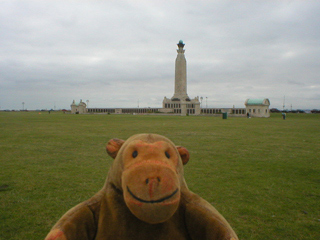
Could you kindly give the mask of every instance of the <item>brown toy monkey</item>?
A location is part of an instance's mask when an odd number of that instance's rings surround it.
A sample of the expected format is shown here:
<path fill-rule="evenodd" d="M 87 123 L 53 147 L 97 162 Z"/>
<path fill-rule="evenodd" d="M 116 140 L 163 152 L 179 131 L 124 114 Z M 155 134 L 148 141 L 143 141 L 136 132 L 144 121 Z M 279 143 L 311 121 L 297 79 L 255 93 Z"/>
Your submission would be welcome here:
<path fill-rule="evenodd" d="M 109 141 L 106 148 L 109 155 L 115 159 L 109 171 L 105 185 L 99 192 L 90 199 L 69 210 L 54 226 L 47 236 L 46 240 L 125 240 L 148 240 L 189 239 L 200 240 L 204 239 L 221 240 L 238 240 L 237 236 L 225 219 L 218 212 L 215 208 L 203 199 L 189 190 L 183 177 L 183 165 L 189 161 L 189 151 L 182 147 L 177 147 L 168 139 L 162 136 L 154 134 L 142 134 L 132 136 L 126 141 L 115 139 Z"/>

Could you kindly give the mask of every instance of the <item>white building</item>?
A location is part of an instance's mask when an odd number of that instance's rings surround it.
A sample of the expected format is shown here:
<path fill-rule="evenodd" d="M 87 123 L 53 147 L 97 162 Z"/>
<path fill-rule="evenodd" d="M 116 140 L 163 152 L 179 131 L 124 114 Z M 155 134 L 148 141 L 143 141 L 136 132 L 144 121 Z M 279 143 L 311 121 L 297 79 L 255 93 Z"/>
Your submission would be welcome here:
<path fill-rule="evenodd" d="M 190 99 L 187 93 L 187 76 L 186 63 L 186 59 L 184 54 L 185 50 L 183 49 L 185 45 L 181 39 L 178 44 L 177 55 L 175 63 L 175 89 L 173 97 L 170 99 L 165 97 L 163 101 L 161 112 L 170 113 L 175 113 L 183 115 L 181 116 L 190 115 L 199 115 L 201 111 L 199 97 L 195 97 L 194 99 Z"/>
<path fill-rule="evenodd" d="M 247 114 L 248 114 L 253 117 L 270 117 L 270 111 L 269 109 L 270 103 L 269 99 L 265 98 L 266 99 L 247 99 L 245 103 L 246 109 Z"/>
<path fill-rule="evenodd" d="M 81 98 L 80 103 L 75 103 L 75 101 L 74 99 L 71 105 L 71 113 L 78 114 L 88 113 L 87 112 L 86 104 L 82 101 L 82 100 Z"/>

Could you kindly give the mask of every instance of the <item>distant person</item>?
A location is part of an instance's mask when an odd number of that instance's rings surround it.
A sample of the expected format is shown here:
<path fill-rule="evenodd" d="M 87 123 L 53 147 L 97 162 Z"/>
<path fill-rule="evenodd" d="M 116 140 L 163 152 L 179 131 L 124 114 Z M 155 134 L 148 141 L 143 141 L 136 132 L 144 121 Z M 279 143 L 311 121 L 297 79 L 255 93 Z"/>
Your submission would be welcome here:
<path fill-rule="evenodd" d="M 286 113 L 282 113 L 282 117 L 284 121 L 286 118 Z"/>

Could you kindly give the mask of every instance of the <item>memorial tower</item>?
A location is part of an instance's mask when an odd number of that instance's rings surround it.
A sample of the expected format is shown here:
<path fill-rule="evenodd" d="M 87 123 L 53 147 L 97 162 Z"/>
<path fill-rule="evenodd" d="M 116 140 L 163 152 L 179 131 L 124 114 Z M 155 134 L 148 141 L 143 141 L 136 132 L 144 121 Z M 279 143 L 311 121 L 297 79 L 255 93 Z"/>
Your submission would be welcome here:
<path fill-rule="evenodd" d="M 182 100 L 190 99 L 189 98 L 187 94 L 187 74 L 186 63 L 186 59 L 184 54 L 185 50 L 183 49 L 185 44 L 184 44 L 182 40 L 181 39 L 177 45 L 178 46 L 177 53 L 178 53 L 175 62 L 175 90 L 174 95 L 171 100 L 177 99 Z"/>
<path fill-rule="evenodd" d="M 165 97 L 163 101 L 163 112 L 180 114 L 183 115 L 190 115 L 188 114 L 196 115 L 200 115 L 200 106 L 199 97 L 195 97 L 194 99 L 190 99 L 187 93 L 187 68 L 186 59 L 184 54 L 185 50 L 183 49 L 185 45 L 181 39 L 178 44 L 177 55 L 175 63 L 175 73 L 174 92 L 174 96 L 170 99 Z"/>

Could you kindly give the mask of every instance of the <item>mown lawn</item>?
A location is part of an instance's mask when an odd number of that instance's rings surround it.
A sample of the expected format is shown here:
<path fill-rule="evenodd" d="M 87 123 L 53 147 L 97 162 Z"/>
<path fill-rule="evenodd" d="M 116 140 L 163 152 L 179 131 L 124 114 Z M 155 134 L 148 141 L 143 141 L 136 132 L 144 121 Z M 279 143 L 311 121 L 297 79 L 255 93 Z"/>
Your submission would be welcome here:
<path fill-rule="evenodd" d="M 267 240 L 272 239 L 298 239 L 309 240 L 320 239 L 320 115 L 310 114 L 287 114 L 287 119 L 283 121 L 280 114 L 274 114 L 268 119 L 229 118 L 225 120 L 219 117 L 123 115 L 74 115 L 57 112 L 50 113 L 18 112 L 0 112 L 0 239 L 43 239 L 47 233 L 60 216 L 73 206 L 89 198 L 103 186 L 112 159 L 105 153 L 105 144 L 113 137 L 125 139 L 136 133 L 157 133 L 166 136 L 178 145 L 182 145 L 190 150 L 191 158 L 185 169 L 185 177 L 190 189 L 214 205 L 230 223 L 241 239 Z"/>

